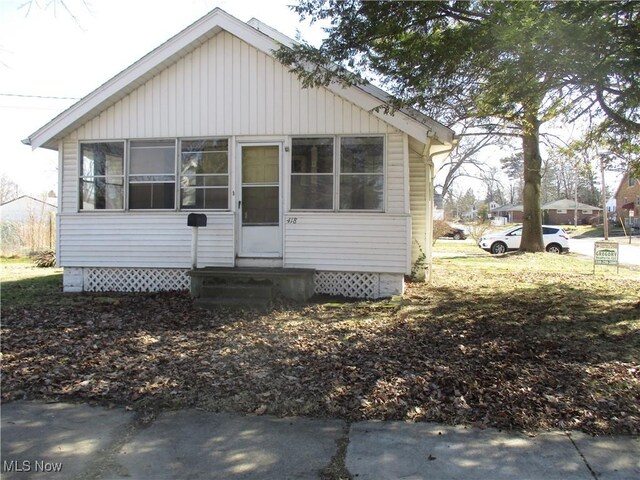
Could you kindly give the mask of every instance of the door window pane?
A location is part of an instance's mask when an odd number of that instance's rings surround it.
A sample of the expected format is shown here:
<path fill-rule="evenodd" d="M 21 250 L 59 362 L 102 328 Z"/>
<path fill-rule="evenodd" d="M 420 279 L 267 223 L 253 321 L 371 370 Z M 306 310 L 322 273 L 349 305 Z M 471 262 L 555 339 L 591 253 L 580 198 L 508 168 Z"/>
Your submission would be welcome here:
<path fill-rule="evenodd" d="M 279 184 L 279 147 L 275 146 L 246 146 L 242 148 L 242 180 L 243 184 L 255 184 L 266 183 Z"/>
<path fill-rule="evenodd" d="M 275 186 L 245 186 L 242 190 L 242 222 L 244 226 L 257 225 L 279 225 L 279 187 Z"/>

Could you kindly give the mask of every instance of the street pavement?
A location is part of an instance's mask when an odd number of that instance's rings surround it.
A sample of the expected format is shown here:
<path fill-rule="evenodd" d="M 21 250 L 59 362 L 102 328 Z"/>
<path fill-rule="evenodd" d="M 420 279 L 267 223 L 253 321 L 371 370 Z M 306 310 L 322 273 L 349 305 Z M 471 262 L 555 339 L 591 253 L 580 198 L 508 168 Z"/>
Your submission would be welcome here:
<path fill-rule="evenodd" d="M 619 263 L 622 265 L 640 265 L 640 239 L 634 237 L 630 243 L 625 239 L 616 238 L 615 240 L 619 242 Z M 589 238 L 581 239 L 569 238 L 569 244 L 570 252 L 588 256 L 593 258 L 594 254 L 594 245 L 596 241 L 603 241 L 605 238 Z"/>
<path fill-rule="evenodd" d="M 472 480 L 529 479 L 598 479 L 640 479 L 640 438 L 627 436 L 593 437 L 577 432 L 543 432 L 532 437 L 522 433 L 425 423 L 387 422 L 360 422 L 348 424 L 340 420 L 233 415 L 192 410 L 169 411 L 148 422 L 142 422 L 130 411 L 75 404 L 18 401 L 2 405 L 1 426 L 2 479 L 259 479 L 316 479 L 320 478 Z"/>

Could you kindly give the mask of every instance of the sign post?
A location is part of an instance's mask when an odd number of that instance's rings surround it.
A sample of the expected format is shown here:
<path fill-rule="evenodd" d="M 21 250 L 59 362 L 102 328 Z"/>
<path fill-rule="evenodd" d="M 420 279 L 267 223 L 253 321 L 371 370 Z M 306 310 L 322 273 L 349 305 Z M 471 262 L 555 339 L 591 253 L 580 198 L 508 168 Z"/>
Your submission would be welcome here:
<path fill-rule="evenodd" d="M 596 241 L 594 244 L 594 275 L 595 273 L 595 265 L 614 265 L 617 267 L 617 271 L 619 274 L 619 247 L 618 243 L 609 241 Z"/>

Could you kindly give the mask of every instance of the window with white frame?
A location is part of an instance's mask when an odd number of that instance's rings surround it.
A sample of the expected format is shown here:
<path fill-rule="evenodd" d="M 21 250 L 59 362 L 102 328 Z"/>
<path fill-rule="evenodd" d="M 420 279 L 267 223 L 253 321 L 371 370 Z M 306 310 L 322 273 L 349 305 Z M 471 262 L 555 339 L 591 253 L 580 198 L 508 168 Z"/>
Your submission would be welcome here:
<path fill-rule="evenodd" d="M 292 143 L 291 189 L 291 209 L 328 210 L 333 210 L 334 186 L 334 138 L 293 138 Z"/>
<path fill-rule="evenodd" d="M 344 210 L 370 210 L 379 211 L 383 210 L 384 192 L 384 143 L 382 137 L 340 137 L 340 156 L 339 209 Z"/>
<path fill-rule="evenodd" d="M 80 144 L 80 170 L 79 207 L 81 211 L 100 210 L 122 210 L 124 206 L 124 142 L 106 142 L 84 143 Z"/>
<path fill-rule="evenodd" d="M 175 198 L 176 140 L 146 140 L 144 141 L 131 141 L 129 151 L 129 209 L 175 209 Z"/>
<path fill-rule="evenodd" d="M 291 210 L 331 210 L 384 211 L 384 138 L 379 136 L 341 136 L 336 139 L 327 137 L 293 138 L 292 144 L 291 187 Z M 334 147 L 337 141 L 338 148 Z"/>
<path fill-rule="evenodd" d="M 228 209 L 229 172 L 228 139 L 203 139 L 199 140 L 181 140 L 180 170 L 181 174 L 180 181 L 180 208 L 185 209 Z"/>
<path fill-rule="evenodd" d="M 565 214 L 567 213 L 567 209 L 557 209 L 557 213 L 560 214 Z"/>

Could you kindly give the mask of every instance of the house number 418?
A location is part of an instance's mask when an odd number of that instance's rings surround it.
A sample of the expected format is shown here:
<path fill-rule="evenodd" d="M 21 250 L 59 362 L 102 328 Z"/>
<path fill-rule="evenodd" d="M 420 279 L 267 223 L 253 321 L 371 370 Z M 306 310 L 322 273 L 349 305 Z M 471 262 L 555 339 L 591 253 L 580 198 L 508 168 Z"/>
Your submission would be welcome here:
<path fill-rule="evenodd" d="M 298 217 L 288 217 L 286 221 L 288 225 L 289 224 L 296 224 L 298 219 L 296 218 Z"/>

